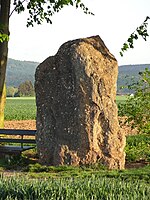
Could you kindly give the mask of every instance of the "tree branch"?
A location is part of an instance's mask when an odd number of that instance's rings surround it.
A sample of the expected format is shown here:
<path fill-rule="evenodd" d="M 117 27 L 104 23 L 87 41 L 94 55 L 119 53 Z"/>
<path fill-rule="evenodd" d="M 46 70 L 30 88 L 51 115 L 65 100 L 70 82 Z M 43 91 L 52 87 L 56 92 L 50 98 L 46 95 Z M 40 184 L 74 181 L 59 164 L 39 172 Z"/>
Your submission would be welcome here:
<path fill-rule="evenodd" d="M 9 16 L 10 18 L 11 16 L 16 9 L 18 5 L 15 6 L 15 7 L 11 12 Z M 22 4 L 26 1 L 28 0 L 24 0 L 20 3 Z M 0 1 L 1 1 L 2 0 L 0 0 Z"/>

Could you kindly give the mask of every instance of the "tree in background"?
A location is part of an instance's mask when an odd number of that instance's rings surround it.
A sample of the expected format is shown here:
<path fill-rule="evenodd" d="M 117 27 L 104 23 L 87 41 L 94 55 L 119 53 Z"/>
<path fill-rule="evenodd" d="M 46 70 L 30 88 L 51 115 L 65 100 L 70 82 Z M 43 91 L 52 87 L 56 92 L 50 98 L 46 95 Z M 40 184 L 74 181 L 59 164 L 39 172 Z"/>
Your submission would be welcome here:
<path fill-rule="evenodd" d="M 34 88 L 32 82 L 28 80 L 24 82 L 19 85 L 18 90 L 18 92 L 14 95 L 17 96 L 22 97 L 25 96 L 29 96 L 27 97 L 31 96 L 35 96 Z"/>
<path fill-rule="evenodd" d="M 10 86 L 6 88 L 6 96 L 9 97 L 14 97 L 17 92 L 18 92 L 18 88 L 17 88 Z"/>
<path fill-rule="evenodd" d="M 4 112 L 6 97 L 6 89 L 5 82 L 6 70 L 8 54 L 8 50 L 9 30 L 9 19 L 13 12 L 15 11 L 18 13 L 20 13 L 26 10 L 28 10 L 29 14 L 29 18 L 27 20 L 27 26 L 33 26 L 34 23 L 41 24 L 45 19 L 48 23 L 52 23 L 51 18 L 51 16 L 57 12 L 58 12 L 64 7 L 69 5 L 79 7 L 86 13 L 90 13 L 83 3 L 81 1 L 83 0 L 29 0 L 31 1 L 23 0 L 0 0 L 0 127 L 1 129 L 4 125 Z M 10 14 L 10 5 L 12 1 L 14 8 Z"/>
<path fill-rule="evenodd" d="M 125 123 L 131 123 L 133 129 L 134 128 L 136 127 L 139 131 L 141 133 L 145 133 L 150 134 L 150 70 L 146 68 L 144 72 L 141 72 L 139 73 L 141 77 L 139 81 L 130 85 L 128 85 L 128 88 L 133 90 L 135 91 L 134 96 L 128 97 L 128 98 L 125 104 L 120 104 L 119 107 L 119 111 L 121 116 L 127 116 L 127 121 L 126 119 Z"/>

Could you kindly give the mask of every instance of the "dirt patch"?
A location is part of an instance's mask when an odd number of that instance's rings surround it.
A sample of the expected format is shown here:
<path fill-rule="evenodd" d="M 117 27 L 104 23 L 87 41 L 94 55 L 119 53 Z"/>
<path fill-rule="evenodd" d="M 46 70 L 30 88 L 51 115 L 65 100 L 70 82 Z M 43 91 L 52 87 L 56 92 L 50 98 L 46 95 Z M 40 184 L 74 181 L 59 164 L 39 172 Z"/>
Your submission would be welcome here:
<path fill-rule="evenodd" d="M 36 129 L 36 120 L 24 120 L 18 121 L 12 120 L 14 121 L 5 121 L 4 124 L 4 128 L 9 129 L 25 129 L 32 130 Z"/>

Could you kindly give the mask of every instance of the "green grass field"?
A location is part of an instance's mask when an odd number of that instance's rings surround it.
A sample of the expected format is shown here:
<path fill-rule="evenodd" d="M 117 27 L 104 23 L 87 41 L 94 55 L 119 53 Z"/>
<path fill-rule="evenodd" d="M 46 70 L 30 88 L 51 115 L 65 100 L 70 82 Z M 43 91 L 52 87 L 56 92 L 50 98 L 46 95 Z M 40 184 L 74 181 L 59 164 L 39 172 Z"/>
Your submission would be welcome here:
<path fill-rule="evenodd" d="M 31 120 L 36 118 L 36 108 L 35 97 L 16 97 L 14 98 L 7 98 L 6 102 L 5 113 L 5 119 L 6 121 L 13 120 Z M 116 100 L 117 104 L 120 103 L 124 103 L 127 97 L 128 96 L 117 96 Z"/>
<path fill-rule="evenodd" d="M 6 121 L 11 120 L 24 120 L 35 119 L 36 117 L 36 107 L 35 98 L 33 97 L 19 97 L 17 98 L 7 98 L 6 100 L 5 115 L 5 119 Z"/>
<path fill-rule="evenodd" d="M 128 96 L 126 95 L 122 95 L 124 96 L 116 96 L 116 101 L 117 105 L 119 103 L 125 103 L 126 99 L 127 101 Z"/>

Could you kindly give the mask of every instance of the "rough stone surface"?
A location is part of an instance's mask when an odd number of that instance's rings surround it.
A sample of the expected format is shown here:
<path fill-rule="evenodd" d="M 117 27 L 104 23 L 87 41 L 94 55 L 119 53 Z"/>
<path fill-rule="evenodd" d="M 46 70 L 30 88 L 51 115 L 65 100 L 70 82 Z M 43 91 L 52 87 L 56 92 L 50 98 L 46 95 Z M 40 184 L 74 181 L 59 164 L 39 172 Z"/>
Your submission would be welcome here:
<path fill-rule="evenodd" d="M 39 156 L 39 160 L 42 164 L 53 165 L 78 165 L 94 163 L 98 161 L 105 165 L 110 169 L 123 169 L 125 162 L 125 155 L 124 151 L 125 143 L 125 135 L 119 126 L 117 114 L 117 109 L 115 101 L 116 95 L 116 84 L 118 72 L 118 67 L 116 59 L 114 58 L 98 35 L 91 37 L 67 42 L 60 47 L 56 55 L 48 58 L 37 67 L 35 84 L 37 109 L 37 145 Z"/>

